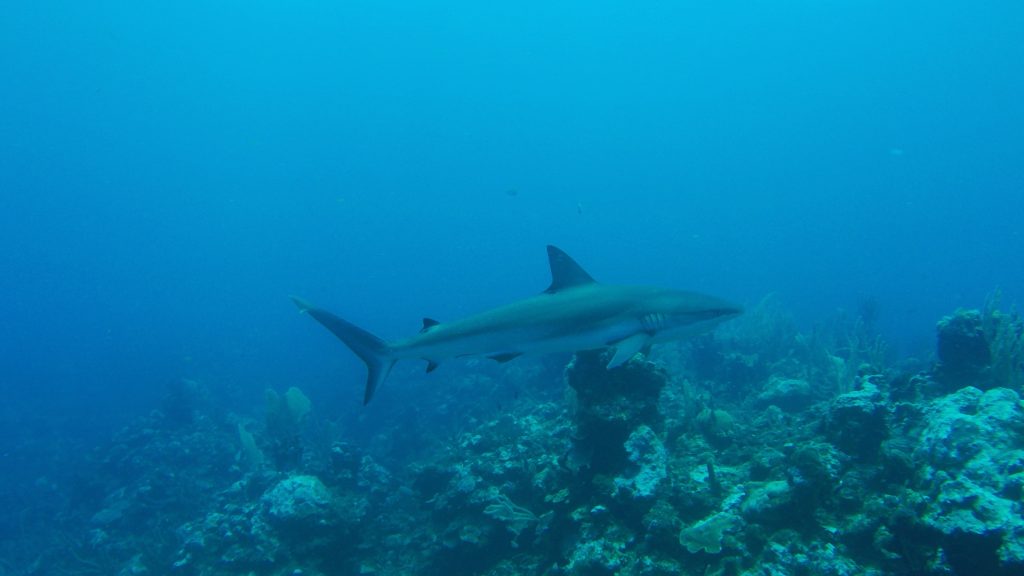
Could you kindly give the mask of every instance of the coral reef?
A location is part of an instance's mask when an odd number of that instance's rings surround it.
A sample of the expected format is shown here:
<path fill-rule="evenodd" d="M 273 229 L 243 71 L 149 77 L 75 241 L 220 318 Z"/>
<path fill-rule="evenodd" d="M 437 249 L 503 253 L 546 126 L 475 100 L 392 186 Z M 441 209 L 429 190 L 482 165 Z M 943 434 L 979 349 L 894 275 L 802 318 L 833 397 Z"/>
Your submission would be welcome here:
<path fill-rule="evenodd" d="M 923 517 L 924 524 L 942 534 L 944 546 L 948 553 L 966 556 L 959 561 L 980 565 L 987 560 L 978 555 L 978 548 L 994 548 L 998 561 L 990 556 L 987 561 L 990 570 L 1009 565 L 1024 567 L 1024 504 L 1020 501 L 1024 473 L 1024 405 L 1015 391 L 1000 387 L 983 393 L 978 388 L 968 387 L 934 401 L 926 408 L 920 446 L 916 455 L 926 464 L 918 471 L 920 491 L 929 496 Z"/>
<path fill-rule="evenodd" d="M 57 500 L 59 534 L 23 568 L 0 564 L 0 570 L 14 574 L 174 574 L 199 576 L 328 574 L 635 575 L 702 574 L 741 575 L 1007 575 L 1024 573 L 1024 415 L 1019 374 L 1019 319 L 1011 313 L 959 311 L 940 323 L 936 366 L 909 370 L 889 365 L 866 320 L 843 316 L 809 336 L 799 333 L 771 301 L 755 308 L 746 323 L 715 336 L 641 355 L 610 371 L 603 351 L 580 352 L 569 363 L 475 364 L 446 384 L 410 389 L 416 400 L 349 421 L 322 419 L 302 391 L 268 392 L 264 414 L 235 414 L 210 401 L 197 382 L 176 384 L 165 404 L 80 460 L 80 479 Z"/>
<path fill-rule="evenodd" d="M 667 473 L 666 469 L 667 455 L 664 445 L 652 429 L 645 425 L 641 425 L 632 432 L 624 444 L 630 463 L 622 475 L 615 478 L 616 493 L 621 490 L 627 492 L 635 498 L 648 498 L 654 495 L 658 486 L 666 477 Z"/>
<path fill-rule="evenodd" d="M 984 389 L 1001 386 L 1019 390 L 1024 382 L 1024 322 L 1015 311 L 1005 313 L 998 309 L 1000 298 L 999 291 L 990 296 L 983 309 L 957 310 L 954 314 L 942 318 L 937 325 L 938 339 L 937 350 L 939 361 L 936 372 L 938 379 L 950 390 L 969 385 Z"/>

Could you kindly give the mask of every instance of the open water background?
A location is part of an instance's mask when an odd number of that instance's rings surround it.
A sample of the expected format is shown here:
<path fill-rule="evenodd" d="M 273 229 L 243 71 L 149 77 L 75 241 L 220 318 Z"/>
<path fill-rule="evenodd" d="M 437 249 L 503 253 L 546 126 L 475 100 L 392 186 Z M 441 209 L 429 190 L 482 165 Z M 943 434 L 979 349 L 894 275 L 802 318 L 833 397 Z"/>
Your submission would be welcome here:
<path fill-rule="evenodd" d="M 773 292 L 805 327 L 823 321 L 837 310 L 876 306 L 879 329 L 900 354 L 926 356 L 933 348 L 935 321 L 959 307 L 977 307 L 998 286 L 1006 302 L 1024 302 L 1024 34 L 1024 7 L 1018 2 L 913 1 L 527 2 L 508 3 L 380 1 L 16 2 L 5 3 L 0 20 L 0 379 L 8 424 L 29 419 L 58 424 L 68 436 L 98 436 L 153 407 L 170 381 L 200 379 L 241 406 L 261 404 L 263 389 L 299 386 L 326 412 L 359 411 L 364 370 L 356 358 L 296 311 L 286 296 L 297 293 L 389 339 L 416 331 L 422 316 L 451 319 L 536 292 L 548 284 L 544 244 L 556 243 L 602 281 L 666 285 L 708 292 L 751 305 Z M 395 377 L 378 396 L 379 403 L 401 402 L 402 377 Z"/>

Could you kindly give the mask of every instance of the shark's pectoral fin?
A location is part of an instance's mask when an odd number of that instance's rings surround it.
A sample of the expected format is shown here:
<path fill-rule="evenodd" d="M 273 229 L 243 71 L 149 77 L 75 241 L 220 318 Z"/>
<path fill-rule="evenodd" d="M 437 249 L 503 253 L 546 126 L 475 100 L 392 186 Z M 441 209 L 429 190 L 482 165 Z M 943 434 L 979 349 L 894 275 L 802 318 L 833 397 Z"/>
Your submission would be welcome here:
<path fill-rule="evenodd" d="M 611 369 L 619 366 L 629 360 L 646 346 L 650 343 L 650 336 L 645 333 L 639 333 L 628 337 L 615 343 L 615 353 L 607 365 L 607 369 Z"/>
<path fill-rule="evenodd" d="M 429 373 L 433 371 L 437 368 L 439 364 L 436 362 L 429 360 L 428 359 L 428 364 L 426 368 L 426 373 Z"/>
<path fill-rule="evenodd" d="M 306 314 L 308 310 L 315 308 L 314 306 L 305 300 L 296 296 L 290 296 L 291 299 L 299 309 L 300 313 Z"/>
<path fill-rule="evenodd" d="M 512 352 L 510 353 L 502 353 L 489 356 L 489 358 L 498 362 L 499 363 L 504 363 L 512 360 L 523 354 L 519 352 Z"/>

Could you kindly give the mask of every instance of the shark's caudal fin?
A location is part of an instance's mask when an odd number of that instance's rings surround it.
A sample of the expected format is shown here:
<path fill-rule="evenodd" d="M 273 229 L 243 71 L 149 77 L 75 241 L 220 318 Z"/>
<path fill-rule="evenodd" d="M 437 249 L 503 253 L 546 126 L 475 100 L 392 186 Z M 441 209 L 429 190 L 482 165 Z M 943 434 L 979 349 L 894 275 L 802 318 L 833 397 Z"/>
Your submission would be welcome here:
<path fill-rule="evenodd" d="M 293 296 L 292 300 L 297 305 L 301 312 L 308 314 L 329 330 L 349 347 L 367 365 L 368 375 L 364 396 L 364 405 L 371 400 L 378 385 L 386 379 L 395 362 L 391 355 L 390 347 L 386 342 L 366 331 L 324 310 L 315 307 L 301 299 Z"/>

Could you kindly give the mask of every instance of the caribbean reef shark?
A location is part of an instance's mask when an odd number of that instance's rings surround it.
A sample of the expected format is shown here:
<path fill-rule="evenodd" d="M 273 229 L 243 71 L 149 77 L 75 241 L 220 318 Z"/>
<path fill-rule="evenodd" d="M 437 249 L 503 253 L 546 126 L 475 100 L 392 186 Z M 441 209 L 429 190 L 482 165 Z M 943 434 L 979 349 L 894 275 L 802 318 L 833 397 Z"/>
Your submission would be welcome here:
<path fill-rule="evenodd" d="M 598 283 L 566 253 L 553 246 L 547 246 L 552 279 L 550 286 L 540 294 L 448 323 L 424 318 L 422 330 L 414 336 L 389 343 L 323 309 L 317 308 L 299 298 L 291 297 L 301 311 L 311 316 L 346 344 L 367 365 L 368 374 L 363 403 L 369 402 L 398 359 L 421 359 L 427 361 L 427 372 L 433 371 L 440 361 L 450 358 L 481 356 L 505 362 L 527 353 L 569 352 L 614 347 L 614 353 L 607 365 L 608 370 L 619 366 L 652 344 L 688 337 L 711 329 L 721 322 L 742 313 L 741 307 L 717 298 L 701 294 L 654 287 L 609 285 Z"/>

